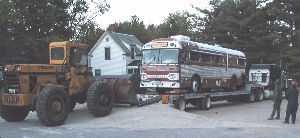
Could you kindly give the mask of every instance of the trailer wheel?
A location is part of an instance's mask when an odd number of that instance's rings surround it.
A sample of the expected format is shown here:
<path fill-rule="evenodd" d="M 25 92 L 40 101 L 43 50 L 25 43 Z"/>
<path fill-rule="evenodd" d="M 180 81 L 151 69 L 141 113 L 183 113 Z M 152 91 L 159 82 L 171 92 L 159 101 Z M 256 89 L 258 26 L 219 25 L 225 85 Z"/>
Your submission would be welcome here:
<path fill-rule="evenodd" d="M 17 122 L 22 121 L 26 118 L 29 113 L 30 109 L 30 107 L 19 107 L 9 106 L 3 105 L 2 96 L 2 95 L 4 91 L 4 90 L 3 88 L 0 92 L 0 114 L 2 118 L 8 122 Z"/>
<path fill-rule="evenodd" d="M 115 98 L 113 89 L 110 87 L 108 83 L 100 81 L 97 81 L 93 83 L 89 89 L 87 95 L 87 106 L 91 114 L 96 117 L 102 117 L 108 115 L 112 110 Z"/>
<path fill-rule="evenodd" d="M 211 106 L 211 100 L 209 96 L 205 96 L 207 97 L 201 99 L 201 105 L 202 109 L 207 110 L 209 110 Z"/>
<path fill-rule="evenodd" d="M 200 93 L 201 91 L 201 79 L 199 77 L 195 76 L 194 75 L 191 79 L 191 92 L 196 93 Z"/>
<path fill-rule="evenodd" d="M 255 101 L 260 102 L 264 99 L 264 97 L 263 90 L 260 89 L 256 91 L 255 96 Z"/>
<path fill-rule="evenodd" d="M 250 94 L 246 95 L 246 101 L 250 103 L 253 103 L 255 100 L 255 96 L 254 92 L 250 92 Z"/>
<path fill-rule="evenodd" d="M 186 107 L 186 102 L 184 96 L 179 96 L 175 103 L 175 108 L 180 110 L 181 111 L 185 111 Z"/>
<path fill-rule="evenodd" d="M 67 94 L 63 89 L 56 85 L 52 85 L 44 88 L 42 90 L 37 99 L 36 108 L 37 115 L 39 119 L 44 125 L 49 126 L 59 126 L 63 124 L 66 120 L 69 114 L 70 110 L 70 100 Z"/>

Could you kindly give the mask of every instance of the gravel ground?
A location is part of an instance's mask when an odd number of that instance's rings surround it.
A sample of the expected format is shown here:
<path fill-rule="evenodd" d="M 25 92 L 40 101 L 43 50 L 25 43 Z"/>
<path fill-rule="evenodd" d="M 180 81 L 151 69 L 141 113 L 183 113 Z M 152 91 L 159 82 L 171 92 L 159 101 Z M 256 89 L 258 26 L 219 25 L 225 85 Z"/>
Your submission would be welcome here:
<path fill-rule="evenodd" d="M 24 121 L 15 123 L 7 122 L 0 118 L 0 137 L 11 136 L 25 137 L 27 134 L 29 137 L 40 136 L 44 136 L 48 137 L 65 135 L 67 133 L 69 137 L 75 136 L 80 137 L 84 134 L 89 137 L 94 135 L 100 132 L 107 137 L 114 136 L 123 136 L 123 133 L 128 135 L 124 137 L 129 137 L 136 133 L 143 134 L 147 137 L 149 136 L 168 136 L 168 134 L 172 134 L 175 129 L 177 133 L 172 136 L 184 136 L 189 135 L 192 137 L 199 133 L 215 136 L 240 136 L 246 134 L 250 137 L 254 136 L 258 133 L 264 132 L 263 136 L 267 136 L 271 135 L 275 132 L 280 134 L 280 130 L 284 129 L 284 131 L 295 132 L 295 134 L 289 134 L 290 137 L 300 133 L 299 129 L 294 126 L 299 126 L 300 120 L 295 125 L 291 125 L 282 124 L 283 118 L 285 117 L 286 101 L 285 99 L 282 104 L 281 120 L 267 120 L 271 112 L 273 101 L 271 100 L 263 100 L 265 101 L 253 103 L 239 103 L 217 102 L 212 104 L 212 108 L 209 110 L 198 110 L 194 107 L 189 105 L 186 112 L 175 109 L 166 104 L 157 103 L 142 107 L 123 105 L 115 105 L 110 115 L 104 117 L 94 118 L 89 112 L 85 104 L 79 105 L 77 103 L 75 110 L 70 113 L 67 120 L 64 125 L 56 127 L 46 127 L 39 122 L 35 112 L 31 112 Z M 215 134 L 213 130 L 217 130 L 223 133 Z M 162 132 L 166 132 L 166 134 L 161 135 Z M 297 118 L 300 119 L 298 113 Z"/>
<path fill-rule="evenodd" d="M 70 113 L 67 120 L 63 126 L 65 127 L 77 129 L 82 128 L 115 128 L 133 130 L 139 130 L 160 129 L 169 128 L 167 129 L 186 128 L 228 128 L 259 127 L 277 128 L 280 126 L 274 125 L 255 123 L 242 123 L 238 121 L 235 122 L 217 119 L 217 117 L 212 118 L 197 114 L 180 111 L 171 107 L 166 104 L 157 103 L 142 107 L 133 107 L 122 105 L 118 105 L 114 107 L 110 115 L 105 117 L 96 118 L 91 115 L 86 107 L 86 104 L 78 105 L 77 106 L 74 111 Z M 37 128 L 41 126 L 42 124 L 38 122 L 38 119 L 35 112 L 31 112 L 24 122 L 36 125 Z M 3 122 L 3 120 L 0 121 Z"/>

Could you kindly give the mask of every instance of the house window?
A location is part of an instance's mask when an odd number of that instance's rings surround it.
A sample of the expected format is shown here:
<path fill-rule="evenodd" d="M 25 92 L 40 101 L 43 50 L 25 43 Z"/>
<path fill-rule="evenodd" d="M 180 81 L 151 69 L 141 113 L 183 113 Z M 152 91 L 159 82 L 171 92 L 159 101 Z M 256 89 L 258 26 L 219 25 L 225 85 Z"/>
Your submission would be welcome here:
<path fill-rule="evenodd" d="M 139 72 L 139 70 L 137 69 L 128 69 L 127 72 L 127 74 L 138 74 Z"/>
<path fill-rule="evenodd" d="M 109 42 L 109 38 L 106 38 L 106 42 Z"/>
<path fill-rule="evenodd" d="M 105 60 L 111 60 L 111 58 L 110 55 L 111 57 L 110 52 L 110 48 L 105 48 Z"/>
<path fill-rule="evenodd" d="M 131 59 L 134 59 L 134 47 L 131 47 Z"/>

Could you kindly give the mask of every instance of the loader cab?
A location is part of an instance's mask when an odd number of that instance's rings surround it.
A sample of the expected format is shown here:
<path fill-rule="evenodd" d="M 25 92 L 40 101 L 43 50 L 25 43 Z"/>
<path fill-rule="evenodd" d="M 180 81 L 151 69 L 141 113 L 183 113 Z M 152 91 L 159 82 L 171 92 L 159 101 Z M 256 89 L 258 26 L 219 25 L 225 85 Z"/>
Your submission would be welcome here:
<path fill-rule="evenodd" d="M 60 65 L 79 66 L 87 66 L 87 53 L 86 48 L 87 50 L 87 45 L 85 44 L 78 43 L 66 41 L 62 42 L 51 42 L 49 46 L 50 64 Z"/>

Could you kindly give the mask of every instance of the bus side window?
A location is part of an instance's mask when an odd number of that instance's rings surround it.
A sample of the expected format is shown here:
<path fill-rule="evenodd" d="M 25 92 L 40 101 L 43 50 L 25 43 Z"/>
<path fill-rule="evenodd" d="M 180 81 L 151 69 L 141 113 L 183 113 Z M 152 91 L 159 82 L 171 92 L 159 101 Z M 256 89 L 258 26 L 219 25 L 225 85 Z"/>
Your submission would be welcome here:
<path fill-rule="evenodd" d="M 206 54 L 202 54 L 202 61 L 205 62 L 210 62 L 210 55 Z"/>
<path fill-rule="evenodd" d="M 212 55 L 213 63 L 220 63 L 220 56 L 214 55 Z"/>
<path fill-rule="evenodd" d="M 191 61 L 199 61 L 199 53 L 191 51 L 191 56 L 190 54 L 191 58 L 190 56 Z"/>
<path fill-rule="evenodd" d="M 199 62 L 202 62 L 202 54 L 199 53 Z"/>
<path fill-rule="evenodd" d="M 245 66 L 245 59 L 238 58 L 238 65 L 241 66 Z"/>

